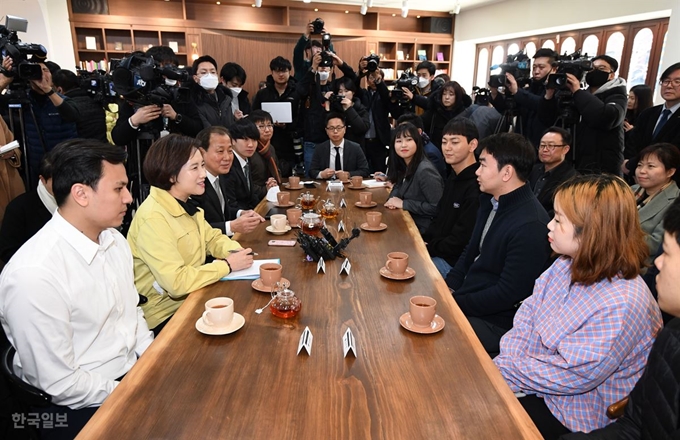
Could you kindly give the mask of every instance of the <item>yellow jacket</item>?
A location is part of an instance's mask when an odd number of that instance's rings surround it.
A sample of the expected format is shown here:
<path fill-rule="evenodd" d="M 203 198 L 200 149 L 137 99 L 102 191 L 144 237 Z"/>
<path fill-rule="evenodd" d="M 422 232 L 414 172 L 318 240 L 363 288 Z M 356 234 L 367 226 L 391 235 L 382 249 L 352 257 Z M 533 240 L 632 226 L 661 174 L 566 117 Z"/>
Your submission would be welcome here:
<path fill-rule="evenodd" d="M 216 258 L 226 258 L 231 250 L 240 248 L 239 243 L 230 239 L 218 229 L 213 228 L 205 221 L 204 212 L 200 209 L 192 218 L 169 192 L 152 186 L 150 194 L 140 206 L 133 219 L 127 238 L 132 251 L 134 262 L 135 285 L 139 293 L 149 299 L 142 306 L 149 328 L 154 328 L 173 315 L 180 306 L 187 294 L 218 281 L 230 272 L 227 262 L 218 259 L 205 265 L 206 253 Z"/>

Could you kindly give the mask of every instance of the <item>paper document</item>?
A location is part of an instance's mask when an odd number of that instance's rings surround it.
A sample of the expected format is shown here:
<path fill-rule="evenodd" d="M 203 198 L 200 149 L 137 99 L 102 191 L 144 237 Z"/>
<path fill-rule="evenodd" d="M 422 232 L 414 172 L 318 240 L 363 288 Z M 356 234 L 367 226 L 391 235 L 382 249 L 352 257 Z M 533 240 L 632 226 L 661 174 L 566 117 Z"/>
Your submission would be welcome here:
<path fill-rule="evenodd" d="M 19 143 L 15 140 L 1 147 L 0 148 L 0 154 L 3 154 L 12 150 L 16 149 L 20 147 Z"/>
<path fill-rule="evenodd" d="M 262 264 L 269 263 L 276 263 L 280 264 L 280 259 L 263 259 L 261 260 L 255 260 L 250 268 L 232 272 L 228 275 L 222 278 L 223 281 L 234 280 L 254 280 L 259 279 L 260 275 L 259 269 Z"/>
<path fill-rule="evenodd" d="M 292 123 L 292 107 L 291 102 L 262 102 L 261 104 L 262 110 L 269 112 L 271 115 L 274 123 Z"/>

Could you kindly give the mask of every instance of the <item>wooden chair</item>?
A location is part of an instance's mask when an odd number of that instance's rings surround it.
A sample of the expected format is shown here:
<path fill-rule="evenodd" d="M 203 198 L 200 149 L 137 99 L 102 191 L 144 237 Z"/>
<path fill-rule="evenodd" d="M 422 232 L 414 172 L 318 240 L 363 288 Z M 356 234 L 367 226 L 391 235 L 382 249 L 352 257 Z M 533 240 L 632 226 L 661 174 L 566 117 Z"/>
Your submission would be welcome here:
<path fill-rule="evenodd" d="M 628 395 L 626 397 L 610 405 L 607 409 L 607 417 L 613 420 L 620 418 L 624 413 L 625 408 L 629 400 Z"/>

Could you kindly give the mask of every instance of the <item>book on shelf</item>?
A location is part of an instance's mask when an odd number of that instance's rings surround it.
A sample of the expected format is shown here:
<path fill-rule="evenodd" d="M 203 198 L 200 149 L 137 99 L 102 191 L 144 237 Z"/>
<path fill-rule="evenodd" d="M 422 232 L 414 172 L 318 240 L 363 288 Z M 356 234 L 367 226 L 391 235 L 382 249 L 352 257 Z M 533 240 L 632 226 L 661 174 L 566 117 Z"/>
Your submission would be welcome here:
<path fill-rule="evenodd" d="M 391 80 L 395 79 L 394 74 L 394 69 L 390 68 L 383 68 L 382 70 L 384 74 L 384 79 L 387 80 Z"/>
<path fill-rule="evenodd" d="M 85 37 L 86 49 L 89 50 L 97 50 L 97 48 L 96 37 L 92 36 L 87 36 Z"/>
<path fill-rule="evenodd" d="M 426 50 L 418 50 L 417 52 L 417 56 L 418 60 L 423 61 L 427 60 Z"/>
<path fill-rule="evenodd" d="M 93 61 L 95 60 L 88 60 L 84 61 L 80 61 L 79 65 L 81 70 L 85 70 L 91 72 L 97 70 L 109 71 L 108 64 L 107 60 Z"/>
<path fill-rule="evenodd" d="M 397 60 L 404 60 L 404 52 L 400 50 L 398 50 L 397 53 Z"/>
<path fill-rule="evenodd" d="M 448 69 L 437 69 L 435 72 L 435 76 L 437 76 L 441 74 L 447 74 L 448 76 Z"/>
<path fill-rule="evenodd" d="M 444 56 L 443 52 L 437 52 L 437 53 L 436 57 L 437 61 L 444 61 Z"/>

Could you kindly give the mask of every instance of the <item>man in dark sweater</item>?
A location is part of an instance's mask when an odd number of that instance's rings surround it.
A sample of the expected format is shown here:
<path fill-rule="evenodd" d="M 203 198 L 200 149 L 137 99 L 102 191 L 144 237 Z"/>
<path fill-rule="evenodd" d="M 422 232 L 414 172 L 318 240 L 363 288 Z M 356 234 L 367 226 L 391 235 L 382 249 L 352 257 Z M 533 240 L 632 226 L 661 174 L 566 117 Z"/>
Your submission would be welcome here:
<path fill-rule="evenodd" d="M 429 253 L 435 265 L 444 278 L 446 277 L 464 250 L 472 234 L 479 205 L 480 192 L 475 173 L 479 165 L 476 160 L 474 152 L 478 144 L 478 131 L 474 123 L 465 117 L 449 121 L 443 129 L 442 150 L 446 163 L 451 166 L 452 172 L 445 184 L 444 193 L 438 205 L 438 212 L 423 236 Z"/>
<path fill-rule="evenodd" d="M 498 355 L 500 339 L 512 326 L 514 316 L 520 302 L 531 294 L 535 280 L 547 266 L 550 253 L 550 248 L 547 238 L 548 215 L 526 183 L 535 159 L 535 150 L 523 136 L 513 133 L 500 133 L 481 140 L 480 166 L 476 173 L 482 194 L 480 198 L 480 206 L 472 236 L 463 253 L 445 279 L 459 307 L 467 317 L 485 349 L 493 356 Z"/>

